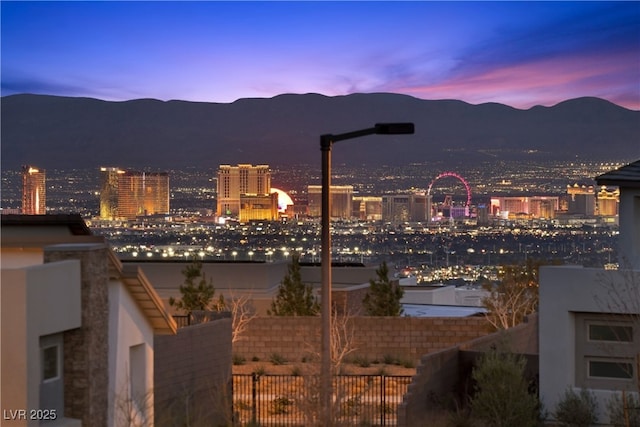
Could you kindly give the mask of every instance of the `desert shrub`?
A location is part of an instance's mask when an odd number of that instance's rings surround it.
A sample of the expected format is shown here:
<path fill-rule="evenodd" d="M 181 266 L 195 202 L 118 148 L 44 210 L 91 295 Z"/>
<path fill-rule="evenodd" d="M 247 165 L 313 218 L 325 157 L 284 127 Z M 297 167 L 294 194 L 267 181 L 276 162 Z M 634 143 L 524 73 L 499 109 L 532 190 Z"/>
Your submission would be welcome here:
<path fill-rule="evenodd" d="M 243 365 L 246 361 L 246 360 L 243 356 L 234 354 L 232 357 L 232 361 L 233 365 Z"/>
<path fill-rule="evenodd" d="M 397 359 L 393 356 L 388 354 L 383 356 L 383 361 L 384 363 L 389 365 L 393 365 L 397 363 Z"/>
<path fill-rule="evenodd" d="M 565 426 L 574 427 L 588 427 L 597 421 L 597 405 L 595 397 L 592 392 L 586 389 L 582 389 L 579 393 L 575 392 L 572 388 L 567 388 L 564 393 L 561 399 L 556 406 L 555 418 Z"/>
<path fill-rule="evenodd" d="M 414 368 L 415 366 L 414 362 L 412 360 L 406 359 L 407 360 L 403 360 L 399 361 L 399 363 L 402 367 L 407 368 Z"/>
<path fill-rule="evenodd" d="M 273 353 L 270 357 L 270 362 L 274 365 L 282 365 L 286 363 L 286 359 L 281 355 L 277 353 Z"/>
<path fill-rule="evenodd" d="M 615 427 L 640 427 L 640 401 L 636 395 L 631 393 L 625 393 L 624 395 L 622 394 L 615 394 L 607 403 L 607 408 L 611 424 Z M 627 425 L 625 420 L 629 420 Z M 626 405 L 624 399 L 626 400 Z"/>
<path fill-rule="evenodd" d="M 524 375 L 525 361 L 523 357 L 508 353 L 500 353 L 496 350 L 492 350 L 481 357 L 477 365 L 473 370 L 472 376 L 476 383 L 475 388 L 475 394 L 471 402 L 473 416 L 490 426 L 501 427 L 519 426 L 524 427 L 537 425 L 539 406 L 537 396 L 528 393 L 528 383 Z"/>
<path fill-rule="evenodd" d="M 365 356 L 357 356 L 353 358 L 353 363 L 360 367 L 365 368 L 369 367 L 370 366 L 370 362 L 368 358 Z"/>
<path fill-rule="evenodd" d="M 469 408 L 463 407 L 458 406 L 452 411 L 448 414 L 447 419 L 446 425 L 449 427 L 474 427 L 477 425 L 472 416 L 471 412 Z"/>

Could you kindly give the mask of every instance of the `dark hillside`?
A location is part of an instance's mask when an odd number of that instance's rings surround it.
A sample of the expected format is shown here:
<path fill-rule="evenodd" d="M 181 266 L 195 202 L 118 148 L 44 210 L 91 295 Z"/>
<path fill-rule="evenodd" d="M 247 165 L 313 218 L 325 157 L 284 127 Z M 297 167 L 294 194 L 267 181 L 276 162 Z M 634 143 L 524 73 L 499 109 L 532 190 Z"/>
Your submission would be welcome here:
<path fill-rule="evenodd" d="M 414 136 L 373 136 L 342 143 L 334 151 L 334 161 L 368 165 L 399 164 L 452 157 L 474 161 L 488 156 L 510 159 L 534 156 L 538 159 L 590 159 L 618 157 L 640 158 L 640 112 L 627 110 L 598 98 L 581 98 L 564 102 L 552 107 L 535 107 L 528 110 L 520 110 L 494 103 L 477 105 L 451 100 L 429 101 L 396 94 L 359 94 L 331 97 L 315 94 L 283 95 L 268 99 L 242 99 L 230 104 L 204 103 L 142 99 L 123 102 L 110 102 L 93 99 L 34 95 L 15 95 L 1 98 L 2 168 L 16 169 L 22 164 L 32 164 L 45 168 L 79 168 L 112 165 L 123 167 L 166 169 L 191 166 L 216 168 L 221 163 L 264 163 L 276 165 L 319 162 L 319 135 L 326 133 L 340 133 L 372 126 L 375 122 L 412 121 L 417 126 Z"/>

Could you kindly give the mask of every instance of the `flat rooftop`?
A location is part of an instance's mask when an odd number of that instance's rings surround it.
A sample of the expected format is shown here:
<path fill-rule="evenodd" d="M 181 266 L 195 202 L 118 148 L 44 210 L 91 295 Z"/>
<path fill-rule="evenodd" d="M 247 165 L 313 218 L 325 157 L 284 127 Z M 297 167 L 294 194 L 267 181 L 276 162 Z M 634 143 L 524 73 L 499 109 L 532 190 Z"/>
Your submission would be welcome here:
<path fill-rule="evenodd" d="M 482 307 L 458 306 L 438 305 L 416 304 L 403 304 L 404 314 L 405 316 L 414 317 L 467 317 L 480 315 L 486 312 L 486 309 Z"/>

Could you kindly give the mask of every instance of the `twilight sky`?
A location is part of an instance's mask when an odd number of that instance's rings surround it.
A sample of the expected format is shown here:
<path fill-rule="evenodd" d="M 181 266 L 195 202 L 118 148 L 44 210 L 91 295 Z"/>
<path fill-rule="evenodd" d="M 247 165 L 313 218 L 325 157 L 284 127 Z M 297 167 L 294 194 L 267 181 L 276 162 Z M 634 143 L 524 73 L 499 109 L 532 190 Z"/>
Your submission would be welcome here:
<path fill-rule="evenodd" d="M 283 93 L 321 93 L 327 95 L 341 95 L 358 92 L 397 92 L 425 99 L 459 99 L 471 103 L 498 102 L 520 108 L 542 105 L 550 106 L 567 99 L 584 96 L 599 96 L 631 109 L 640 110 L 640 2 L 524 2 L 398 2 L 378 1 L 322 2 L 302 1 L 280 2 L 220 2 L 216 1 L 176 2 L 29 2 L 1 1 L 1 94 L 30 93 L 91 97 L 107 100 L 148 98 L 214 102 L 229 102 L 246 97 L 270 97 Z"/>

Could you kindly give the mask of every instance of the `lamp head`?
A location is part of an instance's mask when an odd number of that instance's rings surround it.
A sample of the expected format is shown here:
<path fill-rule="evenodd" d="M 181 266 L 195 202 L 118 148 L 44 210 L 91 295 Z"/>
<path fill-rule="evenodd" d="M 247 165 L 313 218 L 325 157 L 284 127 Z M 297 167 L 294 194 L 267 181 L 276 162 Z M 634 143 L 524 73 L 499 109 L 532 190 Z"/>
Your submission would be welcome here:
<path fill-rule="evenodd" d="M 407 122 L 409 123 L 379 123 L 375 124 L 375 133 L 388 135 L 393 134 L 414 134 L 415 130 L 414 123 Z"/>

